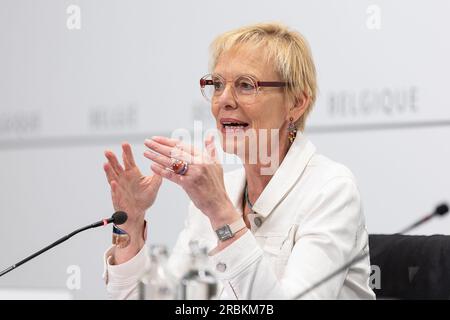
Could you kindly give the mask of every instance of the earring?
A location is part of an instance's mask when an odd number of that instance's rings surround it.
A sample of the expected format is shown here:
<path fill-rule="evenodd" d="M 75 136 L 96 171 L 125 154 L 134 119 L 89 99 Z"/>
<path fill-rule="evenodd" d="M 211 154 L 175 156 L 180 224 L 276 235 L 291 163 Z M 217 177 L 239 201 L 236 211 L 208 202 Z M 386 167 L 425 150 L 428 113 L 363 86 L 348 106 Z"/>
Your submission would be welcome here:
<path fill-rule="evenodd" d="M 296 137 L 297 131 L 297 129 L 293 121 L 293 119 L 291 116 L 289 120 L 290 121 L 288 127 L 288 138 L 290 143 L 292 144 Z"/>

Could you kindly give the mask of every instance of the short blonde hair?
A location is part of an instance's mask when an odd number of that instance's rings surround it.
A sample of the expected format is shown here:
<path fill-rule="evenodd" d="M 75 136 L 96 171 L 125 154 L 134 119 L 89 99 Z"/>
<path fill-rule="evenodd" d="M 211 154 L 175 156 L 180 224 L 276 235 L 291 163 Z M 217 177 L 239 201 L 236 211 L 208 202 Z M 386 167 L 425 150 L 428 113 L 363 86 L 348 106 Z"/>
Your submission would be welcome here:
<path fill-rule="evenodd" d="M 210 70 L 214 69 L 221 54 L 233 48 L 237 48 L 241 45 L 263 46 L 266 50 L 268 59 L 275 63 L 276 72 L 278 72 L 283 81 L 287 82 L 286 93 L 292 98 L 303 96 L 304 92 L 309 99 L 309 102 L 303 115 L 296 123 L 297 129 L 303 131 L 305 124 L 305 120 L 315 103 L 317 90 L 316 71 L 309 46 L 306 40 L 299 32 L 291 30 L 287 27 L 279 23 L 261 23 L 243 27 L 229 31 L 218 36 L 211 44 L 210 49 L 211 53 L 210 64 Z"/>

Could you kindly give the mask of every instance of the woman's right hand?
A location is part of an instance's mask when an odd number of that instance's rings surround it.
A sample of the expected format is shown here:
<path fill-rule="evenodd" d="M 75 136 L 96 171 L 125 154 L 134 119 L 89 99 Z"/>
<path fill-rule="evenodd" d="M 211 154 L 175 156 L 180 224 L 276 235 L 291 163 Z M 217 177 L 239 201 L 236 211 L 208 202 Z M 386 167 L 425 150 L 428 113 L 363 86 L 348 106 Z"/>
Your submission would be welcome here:
<path fill-rule="evenodd" d="M 130 234 L 132 238 L 143 234 L 145 212 L 154 202 L 161 183 L 162 178 L 157 175 L 144 176 L 136 165 L 132 153 L 131 146 L 125 142 L 122 145 L 123 168 L 119 162 L 115 154 L 109 150 L 105 151 L 105 155 L 108 160 L 104 165 L 104 170 L 111 188 L 111 193 L 114 210 L 127 212 L 128 217 L 127 222 L 119 227 Z"/>

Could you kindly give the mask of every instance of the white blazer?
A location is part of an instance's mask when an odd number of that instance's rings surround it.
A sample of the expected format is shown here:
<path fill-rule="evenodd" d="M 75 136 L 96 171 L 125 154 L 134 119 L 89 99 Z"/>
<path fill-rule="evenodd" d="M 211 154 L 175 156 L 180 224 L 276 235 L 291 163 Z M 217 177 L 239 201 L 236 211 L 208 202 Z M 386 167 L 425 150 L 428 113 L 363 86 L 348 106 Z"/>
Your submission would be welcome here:
<path fill-rule="evenodd" d="M 300 131 L 280 166 L 253 206 L 254 214 L 250 214 L 251 229 L 225 249 L 210 257 L 211 267 L 215 269 L 220 283 L 219 299 L 291 299 L 327 275 L 354 258 L 368 251 L 368 234 L 366 230 L 359 192 L 353 175 L 346 167 L 316 153 L 316 148 Z M 375 295 L 369 285 L 370 261 L 367 257 L 303 297 L 307 299 L 374 299 Z M 212 249 L 217 245 L 217 238 L 206 216 L 191 203 L 184 228 L 180 234 L 169 258 L 169 267 L 176 277 L 181 278 L 188 266 L 189 256 L 189 240 L 196 240 Z M 110 265 L 109 261 L 115 252 L 113 246 L 105 254 L 105 269 L 104 276 L 109 296 L 114 299 L 137 299 L 137 281 L 149 262 L 148 250 L 145 245 L 140 252 L 130 260 L 120 265 Z M 245 175 L 244 170 L 240 169 L 225 174 L 225 184 L 229 197 L 241 214 Z"/>

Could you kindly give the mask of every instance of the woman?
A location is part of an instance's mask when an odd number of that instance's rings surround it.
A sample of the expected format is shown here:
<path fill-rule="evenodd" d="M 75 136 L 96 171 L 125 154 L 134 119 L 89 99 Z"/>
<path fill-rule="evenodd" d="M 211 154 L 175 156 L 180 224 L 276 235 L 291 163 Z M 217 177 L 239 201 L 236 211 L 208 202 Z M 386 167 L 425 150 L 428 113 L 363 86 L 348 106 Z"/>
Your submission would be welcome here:
<path fill-rule="evenodd" d="M 358 190 L 353 175 L 347 168 L 316 153 L 314 145 L 302 134 L 306 119 L 316 99 L 316 77 L 314 64 L 307 43 L 300 34 L 278 24 L 258 24 L 231 31 L 219 36 L 212 44 L 211 73 L 200 80 L 203 95 L 210 101 L 224 151 L 237 154 L 243 162 L 243 169 L 224 174 L 216 155 L 213 139 L 207 139 L 203 152 L 182 144 L 176 140 L 157 136 L 144 142 L 150 150 L 143 155 L 153 161 L 151 167 L 155 175 L 143 176 L 135 164 L 129 144 L 123 143 L 123 168 L 111 150 L 104 152 L 108 160 L 104 167 L 112 192 L 112 198 L 115 209 L 127 211 L 130 219 L 120 228 L 127 234 L 115 236 L 126 241 L 107 250 L 105 260 L 105 278 L 110 296 L 114 298 L 137 298 L 136 284 L 147 262 L 145 212 L 154 202 L 162 179 L 167 179 L 181 186 L 192 200 L 185 227 L 179 236 L 169 261 L 170 269 L 180 278 L 185 270 L 190 240 L 197 240 L 212 249 L 209 255 L 223 288 L 219 298 L 236 299 L 291 299 L 342 265 L 368 250 L 368 239 Z M 369 286 L 370 263 L 367 257 L 309 293 L 303 298 L 326 299 L 374 299 L 374 294 Z M 273 170 L 261 155 L 263 150 L 279 165 Z"/>

